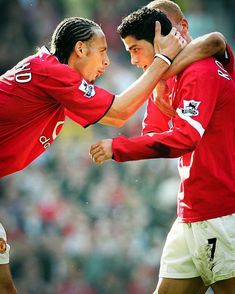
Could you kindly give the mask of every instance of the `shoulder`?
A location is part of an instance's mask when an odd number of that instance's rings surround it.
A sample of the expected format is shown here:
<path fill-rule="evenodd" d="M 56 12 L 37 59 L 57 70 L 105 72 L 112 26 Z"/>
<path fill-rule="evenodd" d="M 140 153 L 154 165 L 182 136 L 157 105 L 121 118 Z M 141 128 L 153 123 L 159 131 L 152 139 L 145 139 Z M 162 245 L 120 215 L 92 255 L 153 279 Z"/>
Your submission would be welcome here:
<path fill-rule="evenodd" d="M 212 57 L 202 60 L 193 63 L 181 73 L 178 77 L 178 88 L 188 88 L 191 92 L 193 88 L 198 91 L 202 91 L 206 89 L 218 89 L 222 87 L 227 87 L 232 79 L 231 75 L 229 73 L 223 66 L 219 61 Z"/>
<path fill-rule="evenodd" d="M 81 79 L 81 76 L 77 72 L 70 68 L 67 64 L 63 64 L 59 62 L 57 58 L 53 55 L 46 49 L 42 49 L 38 51 L 38 53 L 28 58 L 28 62 L 31 64 L 33 73 L 37 75 L 44 75 L 55 80 L 61 79 L 64 80 L 74 80 Z"/>
<path fill-rule="evenodd" d="M 187 78 L 194 79 L 203 79 L 216 76 L 219 68 L 223 69 L 223 66 L 213 57 L 208 58 L 204 59 L 194 62 L 187 67 L 178 77 L 180 80 L 183 79 Z"/>
<path fill-rule="evenodd" d="M 68 67 L 65 65 L 60 63 L 57 58 L 48 51 L 41 49 L 34 55 L 28 58 L 28 61 L 32 63 L 33 65 L 38 66 L 52 68 L 61 68 Z"/>
<path fill-rule="evenodd" d="M 207 72 L 209 69 L 209 71 L 215 69 L 216 67 L 216 59 L 213 57 L 209 57 L 211 58 L 207 58 L 194 62 L 187 67 L 183 72 L 184 73 L 192 72 L 195 71 L 195 72 L 200 71 L 200 72 L 203 71 Z"/>

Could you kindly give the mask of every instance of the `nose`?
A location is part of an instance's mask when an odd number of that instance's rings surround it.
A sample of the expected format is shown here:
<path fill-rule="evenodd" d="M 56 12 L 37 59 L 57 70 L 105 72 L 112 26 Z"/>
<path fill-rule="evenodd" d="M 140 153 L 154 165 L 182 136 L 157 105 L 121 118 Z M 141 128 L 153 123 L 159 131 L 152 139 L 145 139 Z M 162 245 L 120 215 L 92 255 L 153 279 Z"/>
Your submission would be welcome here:
<path fill-rule="evenodd" d="M 131 64 L 133 65 L 137 65 L 138 63 L 138 59 L 132 55 L 131 58 Z"/>
<path fill-rule="evenodd" d="M 106 53 L 103 63 L 105 67 L 106 67 L 110 65 L 110 60 L 107 54 Z"/>

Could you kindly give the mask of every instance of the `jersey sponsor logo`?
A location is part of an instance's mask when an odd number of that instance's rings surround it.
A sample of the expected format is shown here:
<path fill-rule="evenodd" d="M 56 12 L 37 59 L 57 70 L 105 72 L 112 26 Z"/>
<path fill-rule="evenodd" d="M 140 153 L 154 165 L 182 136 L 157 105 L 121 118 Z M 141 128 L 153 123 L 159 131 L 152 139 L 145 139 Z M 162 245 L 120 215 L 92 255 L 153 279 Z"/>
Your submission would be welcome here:
<path fill-rule="evenodd" d="M 198 108 L 201 102 L 200 102 L 193 100 L 183 100 L 183 104 L 184 104 L 183 108 L 180 108 L 181 113 L 187 116 L 197 116 L 199 113 Z"/>
<path fill-rule="evenodd" d="M 56 138 L 61 129 L 61 128 L 64 123 L 64 121 L 58 121 L 56 124 L 52 134 L 52 140 L 54 141 Z M 44 149 L 48 149 L 46 148 L 50 147 L 51 143 L 50 142 L 51 138 L 49 137 L 47 137 L 43 135 L 39 137 L 39 142 L 43 145 Z"/>
<path fill-rule="evenodd" d="M 56 124 L 56 125 L 53 131 L 52 138 L 54 140 L 55 140 L 58 134 L 61 129 L 62 128 L 58 129 L 60 125 L 62 127 L 64 123 L 64 121 L 58 121 Z"/>
<path fill-rule="evenodd" d="M 51 145 L 49 141 L 50 141 L 50 138 L 48 138 L 45 136 L 40 136 L 39 141 L 43 146 L 45 150 L 46 149 Z"/>
<path fill-rule="evenodd" d="M 88 98 L 90 98 L 94 96 L 95 94 L 95 90 L 93 85 L 89 84 L 83 79 L 82 82 L 78 88 L 80 90 L 85 93 L 84 96 Z"/>

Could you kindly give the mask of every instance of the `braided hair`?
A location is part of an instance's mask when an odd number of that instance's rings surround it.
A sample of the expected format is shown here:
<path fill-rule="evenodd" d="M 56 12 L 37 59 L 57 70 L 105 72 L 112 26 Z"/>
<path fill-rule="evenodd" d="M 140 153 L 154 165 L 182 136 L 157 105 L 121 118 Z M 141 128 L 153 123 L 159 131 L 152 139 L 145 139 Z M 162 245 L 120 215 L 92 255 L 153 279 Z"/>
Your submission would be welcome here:
<path fill-rule="evenodd" d="M 56 56 L 61 63 L 67 64 L 70 55 L 75 45 L 79 41 L 89 41 L 93 37 L 94 33 L 94 28 L 101 29 L 100 26 L 91 20 L 85 18 L 79 17 L 71 17 L 63 20 L 56 28 L 52 36 L 50 49 L 52 54 Z"/>

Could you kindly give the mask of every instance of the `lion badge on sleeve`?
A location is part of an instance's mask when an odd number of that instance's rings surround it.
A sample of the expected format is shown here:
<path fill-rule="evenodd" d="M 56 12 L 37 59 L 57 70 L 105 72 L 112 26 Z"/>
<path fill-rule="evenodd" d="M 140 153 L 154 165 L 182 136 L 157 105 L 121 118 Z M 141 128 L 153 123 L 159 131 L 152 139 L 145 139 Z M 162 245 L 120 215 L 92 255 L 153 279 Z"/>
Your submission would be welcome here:
<path fill-rule="evenodd" d="M 1 254 L 5 253 L 7 248 L 7 244 L 5 240 L 2 238 L 0 238 L 0 254 Z"/>

